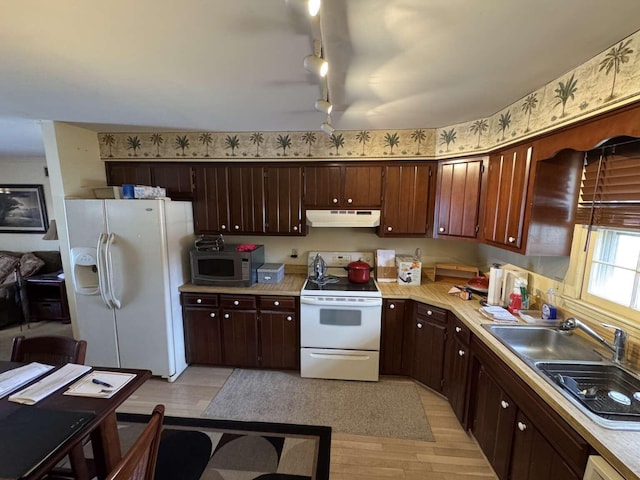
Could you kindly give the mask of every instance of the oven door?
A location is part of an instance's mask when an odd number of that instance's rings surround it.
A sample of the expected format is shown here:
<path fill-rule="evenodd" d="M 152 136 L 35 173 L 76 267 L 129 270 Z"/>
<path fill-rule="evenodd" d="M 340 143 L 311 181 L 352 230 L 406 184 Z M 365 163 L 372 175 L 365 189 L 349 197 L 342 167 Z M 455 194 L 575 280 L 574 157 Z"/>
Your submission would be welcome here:
<path fill-rule="evenodd" d="M 361 350 L 378 351 L 380 346 L 382 302 L 381 298 L 335 297 L 308 297 L 302 296 L 300 300 L 301 342 L 301 347 L 354 350 Z"/>

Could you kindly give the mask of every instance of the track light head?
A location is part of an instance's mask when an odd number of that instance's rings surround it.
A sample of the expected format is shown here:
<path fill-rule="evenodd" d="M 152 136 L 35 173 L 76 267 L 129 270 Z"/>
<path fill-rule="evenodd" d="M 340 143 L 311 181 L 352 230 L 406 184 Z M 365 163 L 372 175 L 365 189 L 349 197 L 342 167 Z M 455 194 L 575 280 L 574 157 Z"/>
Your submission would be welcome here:
<path fill-rule="evenodd" d="M 318 99 L 315 103 L 315 109 L 318 111 L 328 115 L 331 114 L 332 110 L 333 107 L 331 103 L 327 101 L 322 99 Z"/>
<path fill-rule="evenodd" d="M 321 0 L 308 0 L 307 4 L 308 8 L 308 12 L 310 16 L 315 17 L 319 12 L 321 4 Z"/>
<path fill-rule="evenodd" d="M 321 124 L 321 130 L 325 133 L 330 136 L 334 134 L 335 130 L 335 129 L 330 123 L 326 122 Z"/>
<path fill-rule="evenodd" d="M 325 77 L 328 71 L 328 62 L 324 59 L 315 55 L 309 55 L 304 58 L 304 66 L 308 71 L 317 75 L 320 77 Z"/>

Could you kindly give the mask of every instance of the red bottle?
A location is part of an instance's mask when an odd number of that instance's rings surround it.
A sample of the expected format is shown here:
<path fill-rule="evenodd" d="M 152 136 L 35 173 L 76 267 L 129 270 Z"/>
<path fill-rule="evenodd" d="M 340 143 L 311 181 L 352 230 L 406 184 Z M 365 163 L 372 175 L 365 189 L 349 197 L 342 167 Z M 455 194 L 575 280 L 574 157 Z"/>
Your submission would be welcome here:
<path fill-rule="evenodd" d="M 518 315 L 522 307 L 522 298 L 519 286 L 517 286 L 511 294 L 509 303 L 508 307 L 508 311 L 514 315 Z"/>

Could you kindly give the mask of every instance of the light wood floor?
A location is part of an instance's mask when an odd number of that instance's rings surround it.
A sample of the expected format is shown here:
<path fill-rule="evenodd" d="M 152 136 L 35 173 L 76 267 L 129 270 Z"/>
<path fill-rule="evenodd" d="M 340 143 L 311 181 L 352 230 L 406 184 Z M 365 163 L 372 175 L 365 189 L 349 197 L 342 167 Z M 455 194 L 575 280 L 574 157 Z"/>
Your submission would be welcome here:
<path fill-rule="evenodd" d="M 418 385 L 420 397 L 435 438 L 435 442 L 427 442 L 346 434 L 332 431 L 331 456 L 331 480 L 387 480 L 391 479 L 424 480 L 494 480 L 496 477 L 473 438 L 462 429 L 446 400 Z M 161 379 L 153 378 L 144 384 L 118 411 L 134 413 L 149 413 L 157 403 L 165 404 L 167 416 L 199 417 L 231 373 L 233 369 L 195 366 L 190 366 L 173 384 Z M 10 339 L 18 334 L 35 335 L 58 334 L 71 336 L 70 326 L 51 322 L 41 322 L 21 332 L 17 326 L 0 331 L 0 360 L 8 360 L 10 356 Z"/>

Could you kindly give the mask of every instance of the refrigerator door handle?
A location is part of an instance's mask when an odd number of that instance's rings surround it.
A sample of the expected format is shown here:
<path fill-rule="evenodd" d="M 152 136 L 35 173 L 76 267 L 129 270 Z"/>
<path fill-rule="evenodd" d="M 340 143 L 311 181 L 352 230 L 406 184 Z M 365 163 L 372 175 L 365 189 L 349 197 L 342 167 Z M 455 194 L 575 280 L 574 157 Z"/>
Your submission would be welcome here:
<path fill-rule="evenodd" d="M 99 290 L 103 301 L 108 308 L 112 309 L 113 307 L 109 299 L 108 291 L 108 287 L 106 279 L 106 265 L 104 255 L 104 247 L 106 236 L 105 232 L 100 233 L 97 245 L 97 262 L 98 278 Z"/>
<path fill-rule="evenodd" d="M 105 251 L 106 255 L 107 275 L 109 296 L 113 307 L 119 309 L 121 308 L 121 301 L 115 296 L 114 289 L 113 263 L 112 262 L 111 247 L 115 239 L 115 235 L 112 233 L 110 233 L 106 241 Z"/>

